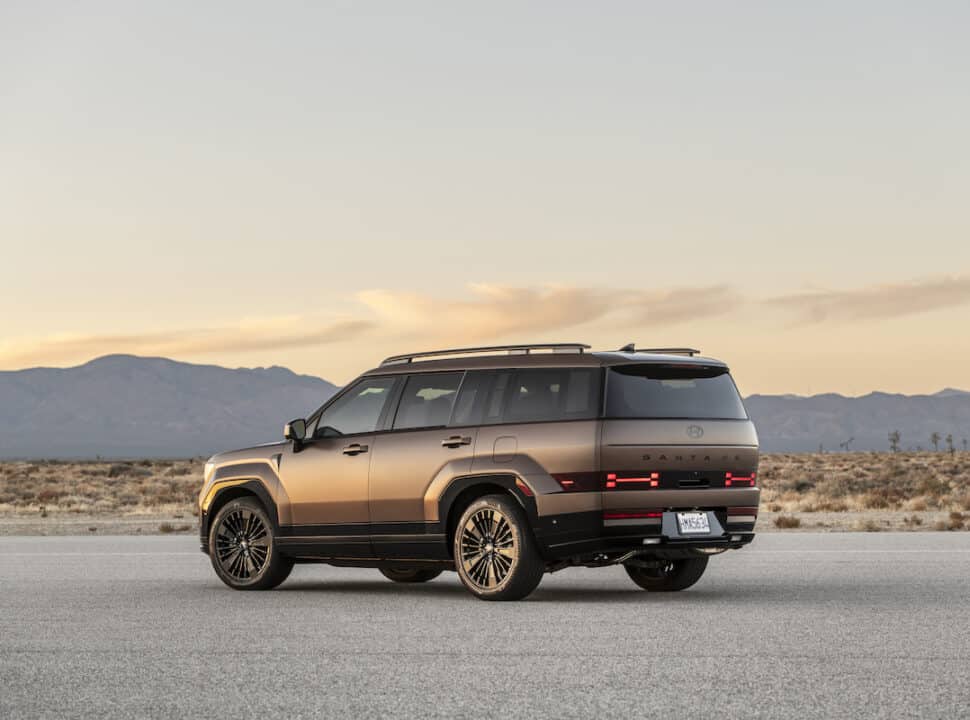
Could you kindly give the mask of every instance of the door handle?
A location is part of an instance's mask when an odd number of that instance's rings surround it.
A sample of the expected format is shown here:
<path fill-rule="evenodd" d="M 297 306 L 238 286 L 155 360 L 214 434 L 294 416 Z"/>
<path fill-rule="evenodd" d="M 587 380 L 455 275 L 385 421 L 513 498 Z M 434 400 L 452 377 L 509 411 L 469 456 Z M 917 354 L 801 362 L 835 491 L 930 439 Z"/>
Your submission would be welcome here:
<path fill-rule="evenodd" d="M 343 448 L 342 452 L 346 455 L 354 456 L 358 454 L 365 453 L 368 451 L 368 445 L 364 444 L 354 443 Z"/>
<path fill-rule="evenodd" d="M 469 445 L 471 442 L 471 437 L 467 436 L 461 436 L 457 435 L 444 439 L 441 443 L 443 447 L 450 448 L 456 448 L 462 445 Z"/>

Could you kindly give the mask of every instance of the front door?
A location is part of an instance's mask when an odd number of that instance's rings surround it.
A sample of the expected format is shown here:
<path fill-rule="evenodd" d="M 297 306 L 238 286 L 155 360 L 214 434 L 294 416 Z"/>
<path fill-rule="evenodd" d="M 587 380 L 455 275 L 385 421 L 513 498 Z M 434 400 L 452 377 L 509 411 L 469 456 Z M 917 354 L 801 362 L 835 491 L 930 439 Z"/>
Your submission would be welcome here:
<path fill-rule="evenodd" d="M 313 428 L 312 434 L 298 450 L 291 444 L 283 454 L 280 464 L 281 479 L 290 502 L 291 527 L 284 530 L 285 534 L 299 536 L 326 544 L 349 544 L 356 554 L 370 555 L 368 525 L 370 521 L 368 497 L 368 475 L 377 428 L 397 380 L 392 377 L 376 377 L 362 379 L 325 409 Z"/>

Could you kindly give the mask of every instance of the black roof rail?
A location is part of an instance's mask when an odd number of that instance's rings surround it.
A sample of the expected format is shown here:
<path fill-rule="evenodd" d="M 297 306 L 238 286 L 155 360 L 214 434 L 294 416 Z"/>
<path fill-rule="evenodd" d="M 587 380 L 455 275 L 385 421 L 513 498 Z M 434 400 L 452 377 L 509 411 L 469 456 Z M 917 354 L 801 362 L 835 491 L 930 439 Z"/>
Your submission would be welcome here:
<path fill-rule="evenodd" d="M 413 362 L 416 359 L 425 359 L 430 357 L 486 353 L 505 352 L 509 354 L 529 354 L 534 350 L 550 350 L 555 353 L 562 352 L 575 352 L 582 353 L 592 347 L 590 345 L 579 343 L 545 343 L 539 344 L 505 345 L 447 349 L 391 356 L 381 361 L 380 366 Z"/>
<path fill-rule="evenodd" d="M 634 344 L 630 343 L 619 350 L 619 352 L 632 353 L 672 354 L 692 356 L 699 355 L 701 351 L 699 349 L 682 347 L 658 348 L 636 348 Z"/>

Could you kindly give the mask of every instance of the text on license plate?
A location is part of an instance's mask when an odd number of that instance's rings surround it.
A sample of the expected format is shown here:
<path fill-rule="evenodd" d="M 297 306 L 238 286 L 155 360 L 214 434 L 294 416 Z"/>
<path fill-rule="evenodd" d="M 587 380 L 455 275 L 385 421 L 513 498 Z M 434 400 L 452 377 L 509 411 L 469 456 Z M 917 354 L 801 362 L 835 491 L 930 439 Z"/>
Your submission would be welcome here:
<path fill-rule="evenodd" d="M 677 514 L 677 520 L 679 529 L 682 534 L 703 534 L 710 533 L 710 525 L 707 513 L 703 512 L 681 512 Z"/>

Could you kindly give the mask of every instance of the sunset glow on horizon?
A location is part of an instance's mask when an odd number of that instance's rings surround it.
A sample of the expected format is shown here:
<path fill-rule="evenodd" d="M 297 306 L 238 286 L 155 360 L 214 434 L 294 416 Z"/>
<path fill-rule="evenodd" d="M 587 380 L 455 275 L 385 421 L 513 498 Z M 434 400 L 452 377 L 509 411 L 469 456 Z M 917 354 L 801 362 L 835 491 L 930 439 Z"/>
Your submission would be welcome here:
<path fill-rule="evenodd" d="M 743 393 L 931 393 L 948 386 L 970 390 L 970 142 L 970 49 L 965 42 L 970 6 L 861 3 L 829 8 L 772 5 L 667 5 L 517 4 L 132 5 L 109 2 L 77 5 L 12 4 L 0 11 L 0 79 L 3 89 L 0 237 L 0 370 L 76 365 L 103 354 L 128 353 L 231 366 L 284 366 L 341 384 L 394 353 L 477 344 L 579 341 L 607 350 L 626 344 L 694 346 L 730 364 Z"/>

